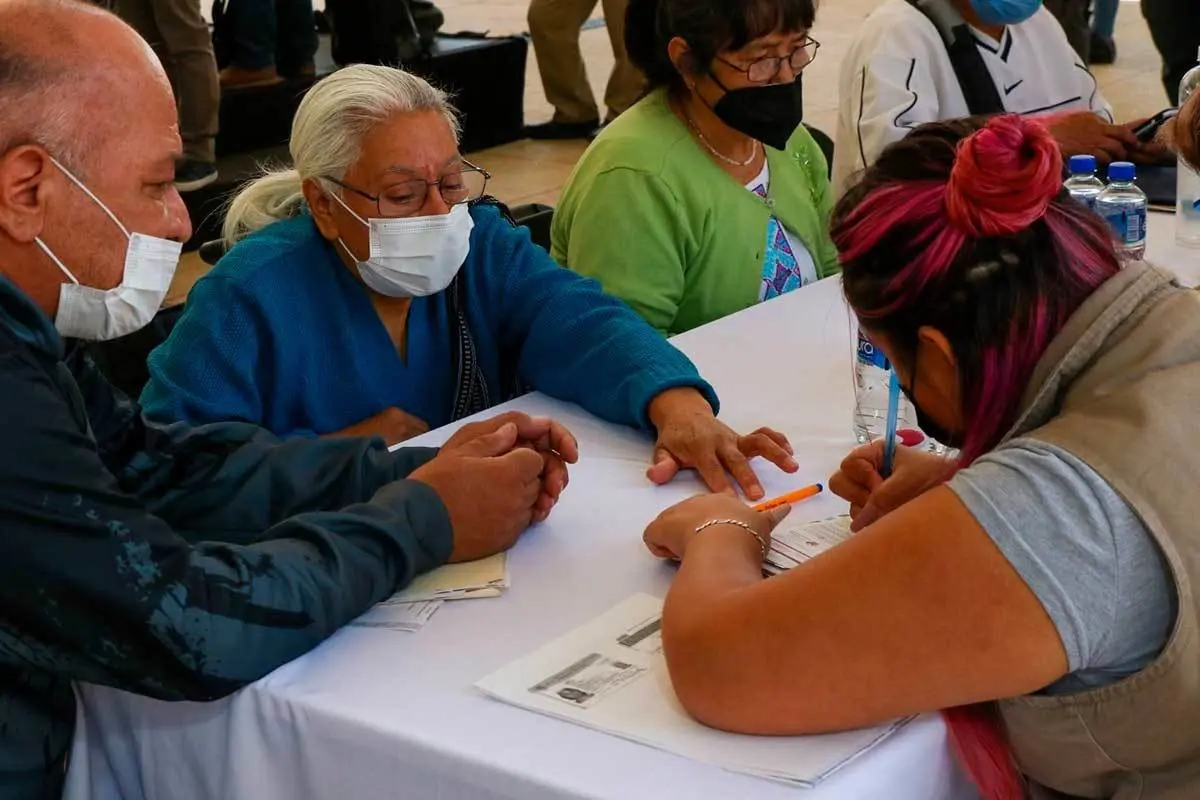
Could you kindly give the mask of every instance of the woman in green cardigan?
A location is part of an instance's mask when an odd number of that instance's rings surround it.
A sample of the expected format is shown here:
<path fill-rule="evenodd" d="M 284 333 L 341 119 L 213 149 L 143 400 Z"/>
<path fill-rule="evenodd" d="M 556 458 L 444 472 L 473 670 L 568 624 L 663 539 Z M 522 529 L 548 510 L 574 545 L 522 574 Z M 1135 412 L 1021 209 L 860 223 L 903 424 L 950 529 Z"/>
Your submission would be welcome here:
<path fill-rule="evenodd" d="M 650 94 L 607 127 L 577 164 L 556 211 L 552 229 L 552 254 L 562 265 L 599 280 L 608 292 L 621 298 L 661 332 L 673 336 L 836 272 L 837 256 L 827 231 L 832 204 L 824 155 L 800 122 L 802 108 L 799 75 L 820 46 L 808 34 L 815 17 L 814 0 L 630 0 L 625 42 L 630 58 L 647 74 Z"/>

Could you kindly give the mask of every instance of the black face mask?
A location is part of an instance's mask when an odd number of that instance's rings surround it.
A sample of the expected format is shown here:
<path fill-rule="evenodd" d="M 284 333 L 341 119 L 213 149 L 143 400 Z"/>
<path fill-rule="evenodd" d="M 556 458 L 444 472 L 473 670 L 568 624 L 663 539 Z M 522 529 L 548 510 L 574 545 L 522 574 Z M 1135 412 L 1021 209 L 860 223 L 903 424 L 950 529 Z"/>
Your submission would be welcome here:
<path fill-rule="evenodd" d="M 716 76 L 709 74 L 713 81 L 726 92 L 712 108 L 717 117 L 728 126 L 777 150 L 782 150 L 801 123 L 803 111 L 802 86 L 799 75 L 794 82 L 740 88 L 729 91 Z"/>
<path fill-rule="evenodd" d="M 917 424 L 922 432 L 944 446 L 951 449 L 961 449 L 963 441 L 962 434 L 949 431 L 925 414 L 916 401 L 912 391 L 901 383 L 900 388 L 914 410 Z M 915 381 L 916 371 L 916 359 L 914 356 L 911 375 Z"/>

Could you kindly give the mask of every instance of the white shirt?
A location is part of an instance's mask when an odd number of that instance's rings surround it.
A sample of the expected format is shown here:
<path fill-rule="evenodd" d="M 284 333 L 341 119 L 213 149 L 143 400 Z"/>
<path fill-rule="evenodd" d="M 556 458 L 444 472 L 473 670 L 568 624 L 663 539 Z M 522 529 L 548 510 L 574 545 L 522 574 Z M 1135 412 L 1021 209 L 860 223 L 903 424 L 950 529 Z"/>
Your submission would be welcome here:
<path fill-rule="evenodd" d="M 776 264 L 774 263 L 778 248 L 774 241 L 775 230 L 781 231 L 796 262 L 793 271 L 794 278 L 787 281 L 787 291 L 817 281 L 818 276 L 814 261 L 810 252 L 802 240 L 786 227 L 773 213 L 767 229 L 763 234 L 767 241 L 767 247 L 764 253 L 764 272 L 758 300 L 764 300 L 766 293 L 766 282 L 774 278 Z M 770 177 L 769 164 L 764 157 L 763 167 L 758 176 L 744 186 L 754 194 L 769 196 Z"/>
<path fill-rule="evenodd" d="M 968 116 L 969 110 L 941 36 L 933 23 L 905 0 L 887 0 L 862 24 L 841 66 L 839 81 L 840 103 L 832 179 L 834 191 L 839 198 L 855 174 L 876 160 L 883 149 L 920 124 Z M 1073 51 L 1058 21 L 1043 6 L 1027 21 L 1006 27 L 999 42 L 972 28 L 980 52 L 1007 111 L 1031 115 L 1091 110 L 1111 122 L 1113 113 L 1091 73 Z"/>

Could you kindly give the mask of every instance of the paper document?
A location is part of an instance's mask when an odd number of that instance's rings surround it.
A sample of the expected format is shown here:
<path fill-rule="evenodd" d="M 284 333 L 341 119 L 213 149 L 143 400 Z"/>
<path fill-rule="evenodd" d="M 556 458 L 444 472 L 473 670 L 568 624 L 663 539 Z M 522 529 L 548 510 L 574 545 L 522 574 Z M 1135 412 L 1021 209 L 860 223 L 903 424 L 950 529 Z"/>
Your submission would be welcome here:
<path fill-rule="evenodd" d="M 424 600 L 448 600 L 471 599 L 498 596 L 509 587 L 509 578 L 506 553 L 501 553 L 476 561 L 446 565 L 416 578 L 410 585 L 386 602 L 406 603 Z"/>
<path fill-rule="evenodd" d="M 592 622 L 481 680 L 476 687 L 502 701 L 730 770 L 793 785 L 813 786 L 902 726 L 905 720 L 867 729 L 820 736 L 792 737 L 759 737 L 727 733 L 708 728 L 692 720 L 680 706 L 671 686 L 662 651 L 661 626 L 662 600 L 639 593 Z"/>
<path fill-rule="evenodd" d="M 373 627 L 412 632 L 419 630 L 433 615 L 441 605 L 441 601 L 426 601 L 407 603 L 397 603 L 388 600 L 378 604 L 350 624 L 361 627 Z"/>
<path fill-rule="evenodd" d="M 771 547 L 764 562 L 764 572 L 772 575 L 784 572 L 808 560 L 846 540 L 851 536 L 850 527 L 851 521 L 849 516 L 840 516 L 827 519 L 803 523 L 787 528 L 778 528 L 772 535 Z"/>

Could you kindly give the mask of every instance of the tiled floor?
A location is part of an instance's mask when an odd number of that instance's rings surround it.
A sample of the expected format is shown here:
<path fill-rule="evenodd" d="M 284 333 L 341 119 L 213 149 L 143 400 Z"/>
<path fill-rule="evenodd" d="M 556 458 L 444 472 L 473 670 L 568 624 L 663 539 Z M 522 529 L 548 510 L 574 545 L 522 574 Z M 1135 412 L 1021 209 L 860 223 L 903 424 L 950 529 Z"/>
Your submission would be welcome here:
<path fill-rule="evenodd" d="M 495 176 L 490 191 L 512 205 L 529 202 L 555 204 L 573 165 L 585 147 L 585 142 L 542 142 L 522 141 L 473 154 L 472 158 Z M 1114 104 L 1119 120 L 1150 116 L 1163 108 L 1167 102 L 1159 77 L 1160 62 L 1135 0 L 1123 0 L 1117 26 L 1118 60 L 1114 66 L 1094 68 L 1107 98 Z M 805 122 L 833 134 L 837 111 L 837 76 L 840 60 L 862 19 L 878 6 L 881 0 L 839 0 L 821 3 L 813 34 L 822 44 L 819 58 L 805 71 Z M 446 16 L 446 30 L 511 34 L 526 31 L 527 0 L 436 0 Z M 596 97 L 603 97 L 603 86 L 613 62 L 606 29 L 596 28 L 581 33 L 581 44 Z M 552 111 L 543 94 L 532 50 L 527 67 L 525 105 L 527 122 L 547 120 Z M 181 267 L 179 286 L 170 299 L 180 299 L 202 266 L 192 254 Z"/>

